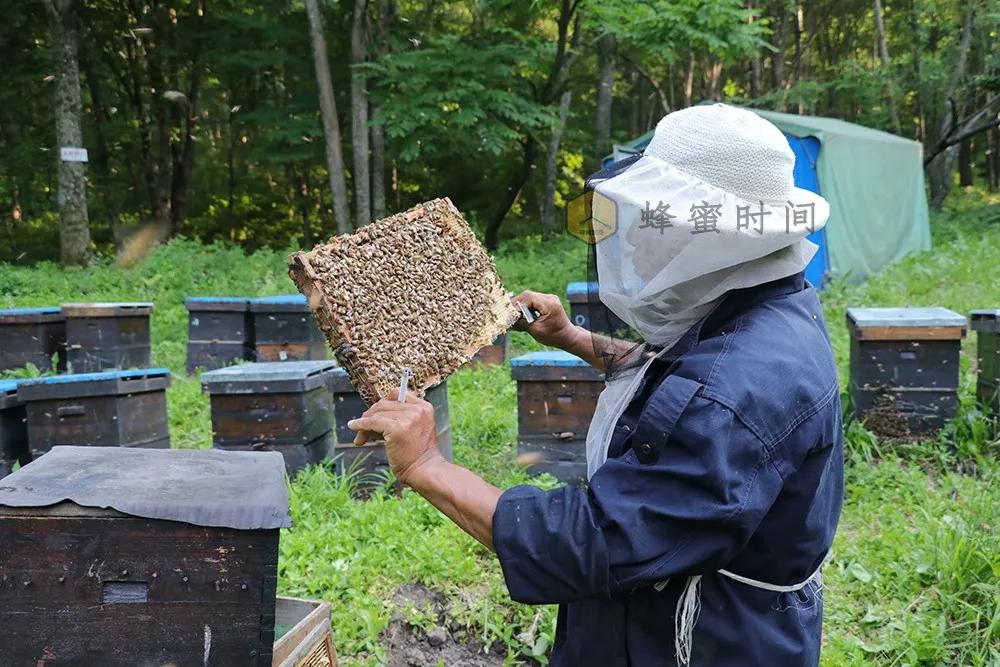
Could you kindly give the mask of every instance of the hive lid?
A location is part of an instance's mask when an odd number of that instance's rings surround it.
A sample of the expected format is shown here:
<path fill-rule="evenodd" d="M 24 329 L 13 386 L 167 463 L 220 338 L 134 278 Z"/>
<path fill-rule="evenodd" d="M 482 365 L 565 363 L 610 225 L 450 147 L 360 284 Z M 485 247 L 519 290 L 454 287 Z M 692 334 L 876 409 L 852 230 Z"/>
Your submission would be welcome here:
<path fill-rule="evenodd" d="M 59 446 L 0 481 L 0 507 L 47 507 L 66 501 L 89 508 L 109 508 L 131 516 L 180 522 L 201 526 L 249 530 L 282 528 L 291 526 L 283 458 L 278 452 L 234 452 L 214 450 L 170 450 L 112 447 Z"/>
<path fill-rule="evenodd" d="M 515 367 L 538 366 L 589 367 L 589 364 L 581 358 L 564 351 L 554 350 L 538 351 L 522 355 L 511 360 L 511 365 Z"/>
<path fill-rule="evenodd" d="M 250 310 L 253 312 L 309 312 L 309 308 L 305 297 L 300 294 L 290 294 L 256 298 L 250 299 Z"/>
<path fill-rule="evenodd" d="M 855 329 L 860 339 L 958 339 L 964 335 L 967 322 L 964 316 L 943 307 L 883 308 L 847 308 L 846 317 L 849 325 Z"/>
<path fill-rule="evenodd" d="M 250 301 L 250 297 L 185 297 L 185 306 L 188 311 L 245 311 L 249 309 Z"/>
<path fill-rule="evenodd" d="M 452 202 L 446 198 L 433 200 L 361 228 L 354 234 L 341 236 L 310 251 L 293 254 L 289 261 L 290 275 L 307 299 L 340 365 L 347 370 L 364 401 L 369 404 L 397 389 L 404 367 L 410 370 L 410 388 L 419 396 L 470 360 L 478 350 L 510 327 L 521 316 L 508 297 L 489 255 Z"/>
<path fill-rule="evenodd" d="M 976 331 L 983 332 L 1000 332 L 1000 309 L 980 309 L 972 311 L 971 316 L 971 328 Z"/>
<path fill-rule="evenodd" d="M 586 302 L 592 294 L 597 295 L 599 291 L 598 283 L 594 282 L 572 282 L 567 285 L 566 293 L 568 301 L 573 302 Z"/>
<path fill-rule="evenodd" d="M 255 393 L 278 393 L 292 391 L 307 391 L 326 383 L 326 374 L 337 369 L 337 362 L 326 360 L 248 363 L 223 368 L 203 373 L 201 377 L 202 386 L 209 394 Z"/>
<path fill-rule="evenodd" d="M 99 303 L 73 303 L 63 304 L 61 308 L 64 315 L 68 317 L 109 317 L 149 315 L 152 311 L 154 304 L 150 302 L 101 302 Z"/>
<path fill-rule="evenodd" d="M 163 389 L 170 385 L 170 369 L 162 368 L 119 370 L 88 373 L 60 375 L 30 379 L 21 381 L 18 391 L 21 398 L 25 401 L 88 395 L 124 394 Z"/>
<path fill-rule="evenodd" d="M 10 324 L 33 323 L 59 321 L 64 318 L 60 307 L 32 307 L 29 308 L 0 309 L 0 324 Z"/>

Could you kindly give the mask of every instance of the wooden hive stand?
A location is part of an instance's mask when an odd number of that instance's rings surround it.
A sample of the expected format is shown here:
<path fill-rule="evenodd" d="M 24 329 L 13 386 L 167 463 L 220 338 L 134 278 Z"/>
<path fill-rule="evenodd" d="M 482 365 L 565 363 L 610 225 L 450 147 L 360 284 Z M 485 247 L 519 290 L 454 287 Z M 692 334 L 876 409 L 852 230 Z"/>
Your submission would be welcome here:
<path fill-rule="evenodd" d="M 24 466 L 31 460 L 30 451 L 28 446 L 27 429 L 25 408 L 17 393 L 18 380 L 0 380 L 0 478 L 4 477 L 11 472 L 14 462 Z"/>
<path fill-rule="evenodd" d="M 275 644 L 276 592 L 280 528 L 290 526 L 288 498 L 281 457 L 274 453 L 224 452 L 209 450 L 153 450 L 88 447 L 60 447 L 4 478 L 0 503 L 0 542 L 3 546 L 3 576 L 0 580 L 0 665 L 80 665 L 108 667 L 133 667 L 137 665 L 200 665 L 272 667 Z"/>
<path fill-rule="evenodd" d="M 252 315 L 256 361 L 281 361 L 324 360 L 328 357 L 326 342 L 306 301 L 305 297 L 299 294 L 250 299 L 250 310 Z"/>
<path fill-rule="evenodd" d="M 250 299 L 243 297 L 185 297 L 185 306 L 189 315 L 188 325 L 187 372 L 192 375 L 197 368 L 212 370 L 231 365 L 240 361 L 250 361 L 255 359 L 253 322 L 250 310 Z"/>
<path fill-rule="evenodd" d="M 976 310 L 971 313 L 971 328 L 977 332 L 977 400 L 994 419 L 1000 418 L 1000 309 Z"/>
<path fill-rule="evenodd" d="M 586 436 L 597 405 L 598 397 L 605 387 L 603 374 L 578 357 L 562 351 L 546 351 L 530 353 L 513 359 L 511 363 L 512 376 L 517 383 L 518 411 L 518 455 L 534 459 L 528 469 L 534 473 L 548 472 L 563 482 L 576 483 L 587 480 Z"/>
<path fill-rule="evenodd" d="M 202 388 L 210 397 L 214 447 L 226 450 L 268 450 L 280 452 L 284 458 L 288 474 L 293 475 L 306 466 L 326 460 L 332 454 L 334 416 L 333 397 L 329 389 L 331 373 L 337 368 L 335 361 L 252 362 L 206 372 L 201 375 Z"/>
<path fill-rule="evenodd" d="M 168 448 L 170 443 L 167 414 L 166 391 L 171 379 L 170 370 L 159 368 L 53 376 L 21 381 L 18 388 L 18 397 L 26 409 L 28 440 L 32 456 L 37 457 L 60 445 L 115 447 Z"/>
<path fill-rule="evenodd" d="M 62 372 L 66 367 L 66 328 L 65 319 L 59 307 L 0 309 L 0 371 L 23 368 L 30 363 L 44 371 L 51 370 L 54 364 L 57 371 Z"/>
<path fill-rule="evenodd" d="M 848 308 L 846 317 L 851 339 L 850 364 L 850 392 L 857 419 L 865 419 L 866 427 L 881 436 L 905 441 L 935 436 L 946 421 L 956 416 L 958 402 L 960 340 L 966 335 L 966 317 L 945 308 L 926 308 Z"/>
<path fill-rule="evenodd" d="M 123 302 L 119 303 L 87 303 L 65 304 L 61 308 L 66 321 L 67 369 L 72 373 L 86 373 L 117 369 L 146 368 L 151 365 L 150 319 L 154 304 L 146 302 Z"/>

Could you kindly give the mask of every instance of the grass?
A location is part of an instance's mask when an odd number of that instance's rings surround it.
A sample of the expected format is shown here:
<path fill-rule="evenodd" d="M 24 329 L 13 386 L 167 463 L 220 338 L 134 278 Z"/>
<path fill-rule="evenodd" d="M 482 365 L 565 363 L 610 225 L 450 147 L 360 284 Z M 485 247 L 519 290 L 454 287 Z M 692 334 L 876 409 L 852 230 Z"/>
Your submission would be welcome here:
<path fill-rule="evenodd" d="M 847 423 L 847 497 L 841 525 L 826 574 L 824 665 L 1000 665 L 1000 485 L 998 481 L 997 444 L 973 403 L 974 357 L 972 336 L 963 347 L 961 416 L 935 441 L 902 446 L 878 440 L 857 423 Z M 293 528 L 281 535 L 280 592 L 330 600 L 337 647 L 346 665 L 379 665 L 386 656 L 380 635 L 396 612 L 421 629 L 447 622 L 454 634 L 505 651 L 510 663 L 543 661 L 554 635 L 554 608 L 518 605 L 508 600 L 496 560 L 410 491 L 396 497 L 383 487 L 364 502 L 351 498 L 355 480 L 317 467 L 298 476 L 292 487 Z M 48 263 L 29 268 L 0 265 L 0 307 L 43 305 L 85 300 L 153 300 L 153 362 L 175 371 L 167 399 L 174 447 L 208 447 L 211 440 L 208 404 L 197 379 L 184 376 L 186 295 L 267 295 L 294 291 L 283 266 L 287 252 L 261 251 L 248 256 L 237 249 L 176 240 L 127 270 L 103 262 L 85 271 L 64 271 Z M 1000 284 L 995 265 L 1000 253 L 1000 197 L 970 191 L 957 195 L 933 222 L 935 250 L 907 259 L 861 285 L 833 284 L 823 293 L 823 303 L 842 378 L 846 380 L 848 342 L 842 314 L 848 305 L 944 305 L 963 314 L 976 307 L 1000 307 Z M 516 392 L 507 367 L 460 371 L 448 382 L 456 459 L 503 487 L 528 481 L 514 465 Z M 505 245 L 496 261 L 508 287 L 561 293 L 568 281 L 585 279 L 585 248 L 571 239 L 525 239 Z M 431 610 L 394 608 L 393 591 L 414 581 L 446 594 L 450 606 L 448 619 L 438 618 Z M 520 332 L 512 340 L 516 351 L 538 347 Z"/>

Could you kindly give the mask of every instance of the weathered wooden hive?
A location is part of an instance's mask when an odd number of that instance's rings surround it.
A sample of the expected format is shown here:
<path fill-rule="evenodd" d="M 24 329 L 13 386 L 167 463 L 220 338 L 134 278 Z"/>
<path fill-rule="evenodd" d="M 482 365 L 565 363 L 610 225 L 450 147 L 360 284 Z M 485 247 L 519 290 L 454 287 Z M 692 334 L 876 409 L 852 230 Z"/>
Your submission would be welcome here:
<path fill-rule="evenodd" d="M 512 376 L 517 383 L 518 409 L 518 455 L 533 461 L 528 470 L 537 473 L 548 472 L 560 480 L 569 483 L 586 480 L 587 465 L 586 450 L 586 435 L 596 407 L 598 397 L 605 387 L 603 374 L 578 357 L 562 351 L 546 351 L 531 353 L 514 358 L 511 363 Z"/>
<path fill-rule="evenodd" d="M 72 373 L 84 373 L 115 369 L 146 368 L 151 365 L 150 320 L 153 304 L 146 302 L 131 303 L 92 303 L 64 304 L 61 309 L 66 321 L 67 369 Z"/>
<path fill-rule="evenodd" d="M 0 380 L 0 479 L 10 473 L 15 462 L 23 466 L 30 462 L 31 458 L 28 446 L 26 416 L 24 406 L 17 394 L 17 390 L 19 382 L 15 380 Z"/>
<path fill-rule="evenodd" d="M 307 299 L 334 353 L 367 405 L 397 390 L 403 369 L 410 369 L 410 388 L 420 396 L 472 358 L 476 352 L 510 327 L 519 316 L 503 288 L 492 261 L 454 205 L 447 199 L 436 199 L 364 227 L 354 234 L 339 237 L 308 252 L 295 253 L 289 260 L 290 275 Z"/>
<path fill-rule="evenodd" d="M 573 323 L 592 332 L 611 335 L 628 327 L 621 319 L 616 316 L 600 301 L 598 283 L 594 282 L 572 282 L 567 285 L 566 296 L 570 306 L 570 318 Z"/>
<path fill-rule="evenodd" d="M 60 447 L 5 478 L 0 499 L 0 542 L 3 546 L 3 571 L 0 580 L 0 665 L 25 665 L 131 667 L 138 665 L 184 665 L 271 667 L 274 643 L 279 529 L 290 525 L 288 500 L 281 458 L 275 453 L 222 452 L 207 450 L 147 450 L 82 447 Z"/>
<path fill-rule="evenodd" d="M 282 453 L 289 474 L 294 474 L 304 467 L 324 460 L 330 456 L 334 443 L 334 414 L 333 397 L 330 391 L 331 374 L 336 368 L 335 361 L 295 361 L 250 363 L 207 372 L 201 375 L 202 388 L 210 397 L 214 447 L 227 450 L 272 450 Z"/>
<path fill-rule="evenodd" d="M 43 308 L 25 308 L 0 310 L 0 371 L 26 367 L 29 362 L 41 370 L 49 370 L 55 367 L 59 372 L 65 369 L 66 323 L 60 307 L 45 307 Z M 53 365 L 53 357 L 57 361 Z"/>
<path fill-rule="evenodd" d="M 141 369 L 46 377 L 22 381 L 18 388 L 18 397 L 25 404 L 30 450 L 36 457 L 59 445 L 73 445 L 111 447 L 168 448 L 170 443 L 167 418 L 166 389 L 170 383 L 170 371 L 166 369 Z"/>
<path fill-rule="evenodd" d="M 256 358 L 260 362 L 277 361 L 323 360 L 327 358 L 327 350 L 325 340 L 303 295 L 295 294 L 250 299 L 250 310 L 252 315 Z"/>
<path fill-rule="evenodd" d="M 971 328 L 977 332 L 977 369 L 977 400 L 995 418 L 1000 416 L 1000 309 L 974 310 L 971 315 Z"/>
<path fill-rule="evenodd" d="M 347 425 L 350 420 L 360 417 L 367 407 L 364 401 L 353 385 L 347 372 L 338 366 L 329 376 L 329 387 L 334 399 L 334 410 L 336 425 L 336 440 L 337 470 L 344 471 L 352 468 L 367 472 L 377 472 L 389 469 L 384 446 L 381 441 L 374 441 L 361 446 L 354 446 L 353 441 L 356 434 Z M 447 389 L 445 381 L 428 389 L 423 397 L 434 406 L 437 431 L 437 444 L 442 453 L 449 461 L 453 460 L 453 454 Z"/>
<path fill-rule="evenodd" d="M 189 315 L 187 357 L 187 371 L 190 375 L 199 367 L 205 370 L 213 370 L 240 361 L 255 359 L 253 322 L 250 310 L 250 299 L 245 297 L 185 297 L 185 305 Z"/>
<path fill-rule="evenodd" d="M 473 366 L 481 364 L 486 365 L 502 365 L 506 360 L 509 354 L 509 335 L 506 333 L 500 335 L 491 343 L 480 348 L 473 356 L 469 363 Z"/>
<path fill-rule="evenodd" d="M 932 436 L 957 413 L 960 345 L 966 331 L 966 318 L 946 308 L 848 308 L 846 317 L 851 339 L 850 364 L 850 392 L 857 418 L 865 420 L 868 429 L 881 436 L 904 440 Z"/>

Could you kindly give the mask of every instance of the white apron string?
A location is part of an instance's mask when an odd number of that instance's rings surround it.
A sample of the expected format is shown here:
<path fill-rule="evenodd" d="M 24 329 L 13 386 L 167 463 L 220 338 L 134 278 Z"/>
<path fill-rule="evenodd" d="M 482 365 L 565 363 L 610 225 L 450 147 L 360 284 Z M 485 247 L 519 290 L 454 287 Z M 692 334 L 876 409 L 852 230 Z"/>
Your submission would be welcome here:
<path fill-rule="evenodd" d="M 693 575 L 688 577 L 684 588 L 679 599 L 675 613 L 675 653 L 678 667 L 686 667 L 691 661 L 694 628 L 698 620 L 701 608 L 700 595 L 702 575 Z M 779 593 L 799 591 L 811 583 L 820 575 L 823 563 L 803 582 L 792 585 L 777 585 L 752 579 L 729 571 L 720 569 L 718 573 L 734 581 L 760 589 Z M 670 580 L 663 580 L 653 586 L 658 592 L 663 590 Z"/>

